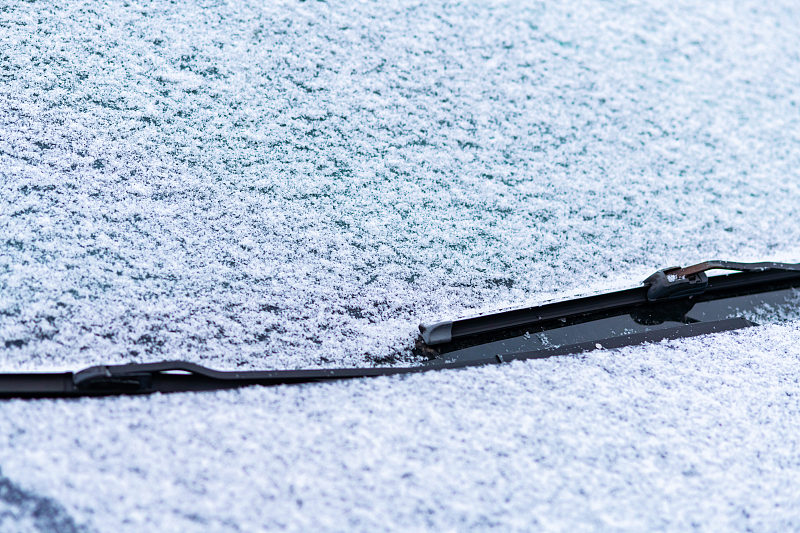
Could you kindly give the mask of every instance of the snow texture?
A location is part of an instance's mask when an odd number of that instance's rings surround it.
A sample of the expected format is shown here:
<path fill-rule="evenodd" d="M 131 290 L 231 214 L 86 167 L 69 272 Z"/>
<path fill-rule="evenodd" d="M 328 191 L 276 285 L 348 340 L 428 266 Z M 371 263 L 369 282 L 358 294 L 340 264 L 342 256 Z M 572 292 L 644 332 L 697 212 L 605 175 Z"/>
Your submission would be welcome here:
<path fill-rule="evenodd" d="M 411 2 L 0 1 L 0 371 L 73 369 L 96 363 L 187 359 L 218 368 L 286 368 L 415 363 L 411 351 L 418 322 L 634 284 L 658 268 L 710 259 L 800 260 L 800 33 L 800 7 L 790 2 L 623 3 Z M 800 530 L 800 374 L 797 315 L 751 331 L 489 368 L 332 384 L 198 394 L 72 401 L 4 402 L 0 406 L 0 524 L 4 529 L 117 531 L 386 530 L 576 530 Z"/>

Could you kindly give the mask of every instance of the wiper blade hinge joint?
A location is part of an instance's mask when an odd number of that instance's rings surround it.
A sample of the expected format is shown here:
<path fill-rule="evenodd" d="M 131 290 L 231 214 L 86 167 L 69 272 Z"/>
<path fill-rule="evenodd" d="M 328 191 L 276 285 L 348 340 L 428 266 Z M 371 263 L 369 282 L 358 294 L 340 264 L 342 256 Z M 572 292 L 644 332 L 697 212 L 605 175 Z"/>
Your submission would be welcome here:
<path fill-rule="evenodd" d="M 668 300 L 688 297 L 694 295 L 704 293 L 708 285 L 708 278 L 704 272 L 695 273 L 685 276 L 679 276 L 673 273 L 680 267 L 671 267 L 671 268 L 660 270 L 648 277 L 643 283 L 648 286 L 647 295 L 647 301 L 655 301 Z"/>
<path fill-rule="evenodd" d="M 81 391 L 98 393 L 102 392 L 129 393 L 146 392 L 150 390 L 152 383 L 152 371 L 119 371 L 115 368 L 103 365 L 86 368 L 73 374 L 73 382 L 77 390 Z"/>

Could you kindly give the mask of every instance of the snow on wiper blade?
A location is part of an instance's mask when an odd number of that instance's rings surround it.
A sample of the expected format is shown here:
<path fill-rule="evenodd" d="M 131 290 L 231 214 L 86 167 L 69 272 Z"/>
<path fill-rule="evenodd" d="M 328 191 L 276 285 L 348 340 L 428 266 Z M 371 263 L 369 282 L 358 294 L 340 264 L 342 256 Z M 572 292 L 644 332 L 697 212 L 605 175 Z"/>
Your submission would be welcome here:
<path fill-rule="evenodd" d="M 418 347 L 430 359 L 419 366 L 288 370 L 220 371 L 183 361 L 119 365 L 99 365 L 76 372 L 46 373 L 0 373 L 0 398 L 71 397 L 214 390 L 256 385 L 267 386 L 406 374 L 574 354 L 601 348 L 611 349 L 631 345 L 739 329 L 756 325 L 741 314 L 767 306 L 771 309 L 797 305 L 797 289 L 800 285 L 800 265 L 769 263 L 748 264 L 713 261 L 691 267 L 665 269 L 648 278 L 642 287 L 534 307 L 518 309 L 420 327 L 422 333 Z M 704 273 L 711 268 L 733 268 L 740 273 L 707 278 Z"/>

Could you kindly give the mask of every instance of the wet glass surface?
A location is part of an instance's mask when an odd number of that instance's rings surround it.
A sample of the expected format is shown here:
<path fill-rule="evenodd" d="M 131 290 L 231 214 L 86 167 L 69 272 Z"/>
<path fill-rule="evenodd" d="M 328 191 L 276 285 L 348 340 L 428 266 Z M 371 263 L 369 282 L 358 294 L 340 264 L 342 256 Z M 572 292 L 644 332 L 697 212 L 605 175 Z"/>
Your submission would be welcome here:
<path fill-rule="evenodd" d="M 477 344 L 470 346 L 461 346 L 440 356 L 447 361 L 466 361 L 484 358 L 488 356 L 512 354 L 517 352 L 541 350 L 617 337 L 624 335 L 654 331 L 691 323 L 715 321 L 738 317 L 742 317 L 757 323 L 771 323 L 800 318 L 800 290 L 791 288 L 757 294 L 738 296 L 696 303 L 686 300 L 644 305 L 629 313 L 552 328 L 526 331 L 522 334 L 503 339 L 486 340 L 476 339 Z"/>

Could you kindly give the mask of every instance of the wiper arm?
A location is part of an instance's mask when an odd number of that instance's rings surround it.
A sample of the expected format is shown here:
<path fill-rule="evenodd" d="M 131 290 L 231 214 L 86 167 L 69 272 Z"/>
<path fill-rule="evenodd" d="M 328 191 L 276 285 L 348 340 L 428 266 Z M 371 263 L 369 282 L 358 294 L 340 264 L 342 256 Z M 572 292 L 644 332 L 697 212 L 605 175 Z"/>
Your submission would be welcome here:
<path fill-rule="evenodd" d="M 654 301 L 679 298 L 703 293 L 707 289 L 709 281 L 705 273 L 710 270 L 725 270 L 743 272 L 765 273 L 784 272 L 800 272 L 800 264 L 768 262 L 746 263 L 716 260 L 712 260 L 685 267 L 673 267 L 661 270 L 648 277 L 643 283 L 648 287 L 647 295 L 648 301 Z"/>
<path fill-rule="evenodd" d="M 678 267 L 674 269 L 668 269 L 668 273 L 672 274 L 680 278 L 689 276 L 711 270 L 724 270 L 746 272 L 761 272 L 769 270 L 786 271 L 800 271 L 800 263 L 760 262 L 747 263 L 718 260 L 710 260 L 686 267 Z"/>
<path fill-rule="evenodd" d="M 800 286 L 800 264 L 762 263 L 737 263 L 711 261 L 690 267 L 665 269 L 648 278 L 643 287 L 534 307 L 518 309 L 420 327 L 422 345 L 437 356 L 419 366 L 288 370 L 220 371 L 185 361 L 168 361 L 153 363 L 94 366 L 77 372 L 47 373 L 0 373 L 0 398 L 70 397 L 214 390 L 254 385 L 268 386 L 407 374 L 581 353 L 599 348 L 612 348 L 738 329 L 755 325 L 750 321 L 738 317 L 699 319 L 688 317 L 687 311 L 698 308 L 698 303 Z M 563 335 L 568 341 L 557 344 L 528 343 L 528 333 L 513 342 L 488 342 L 484 336 L 524 326 L 551 336 Z M 477 339 L 468 350 L 447 352 L 443 347 L 470 338 Z M 741 273 L 707 279 L 704 272 L 713 268 L 736 269 Z M 621 316 L 628 321 L 621 330 L 609 322 L 619 321 Z M 576 327 L 591 330 L 588 338 L 585 331 L 574 332 Z"/>

